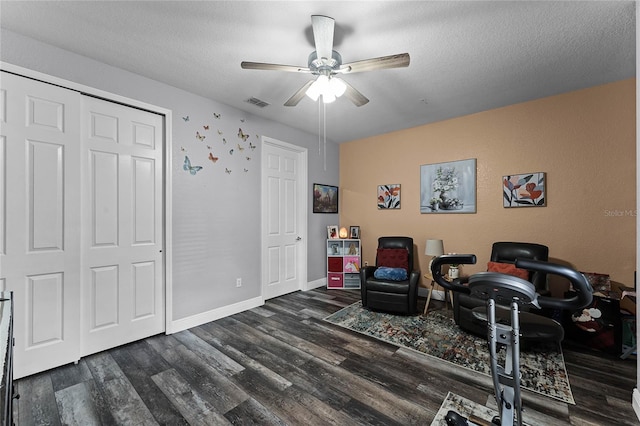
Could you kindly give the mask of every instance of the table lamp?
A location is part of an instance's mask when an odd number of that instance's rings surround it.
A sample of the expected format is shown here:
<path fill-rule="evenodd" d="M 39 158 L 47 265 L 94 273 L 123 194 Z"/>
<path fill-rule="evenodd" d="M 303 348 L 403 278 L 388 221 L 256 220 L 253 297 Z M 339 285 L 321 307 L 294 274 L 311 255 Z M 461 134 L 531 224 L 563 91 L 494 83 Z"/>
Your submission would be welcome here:
<path fill-rule="evenodd" d="M 426 247 L 425 254 L 433 257 L 429 263 L 429 274 L 432 274 L 431 269 L 432 263 L 436 256 L 440 256 L 444 254 L 443 244 L 443 240 L 439 239 L 428 239 L 426 242 Z"/>

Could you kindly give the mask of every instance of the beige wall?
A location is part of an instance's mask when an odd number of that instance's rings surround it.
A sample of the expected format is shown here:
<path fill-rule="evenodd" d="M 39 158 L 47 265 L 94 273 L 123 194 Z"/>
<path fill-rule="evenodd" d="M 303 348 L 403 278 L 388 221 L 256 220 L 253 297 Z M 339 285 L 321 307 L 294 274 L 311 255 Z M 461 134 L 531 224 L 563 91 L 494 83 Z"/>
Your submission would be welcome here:
<path fill-rule="evenodd" d="M 426 238 L 443 238 L 446 252 L 473 253 L 479 258 L 477 264 L 464 266 L 463 275 L 485 270 L 493 241 L 515 241 L 536 242 L 549 246 L 552 261 L 569 264 L 582 271 L 609 273 L 614 281 L 632 285 L 636 251 L 635 120 L 635 78 L 528 102 L 342 144 L 340 148 L 340 226 L 360 225 L 363 244 L 363 260 L 373 265 L 378 236 L 404 235 L 413 237 L 417 247 L 420 270 L 426 271 L 429 259 L 424 253 Z M 477 158 L 477 214 L 420 214 L 420 165 Z M 528 172 L 546 172 L 547 207 L 503 208 L 501 176 Z M 376 202 L 377 184 L 401 183 L 401 210 L 378 210 Z"/>

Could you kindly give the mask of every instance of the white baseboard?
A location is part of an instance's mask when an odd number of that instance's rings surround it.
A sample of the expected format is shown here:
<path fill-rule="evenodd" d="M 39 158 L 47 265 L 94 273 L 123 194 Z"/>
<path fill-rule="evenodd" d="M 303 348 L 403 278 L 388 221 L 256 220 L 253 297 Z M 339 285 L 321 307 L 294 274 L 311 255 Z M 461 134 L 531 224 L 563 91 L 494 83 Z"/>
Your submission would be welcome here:
<path fill-rule="evenodd" d="M 326 277 L 320 279 L 309 282 L 304 286 L 303 291 L 308 291 L 317 288 L 326 286 Z"/>
<path fill-rule="evenodd" d="M 171 334 L 204 324 L 209 322 L 264 305 L 264 300 L 261 296 L 205 312 L 185 318 L 177 320 L 171 322 L 165 334 Z M 301 291 L 308 291 L 317 288 L 326 286 L 326 277 L 306 283 Z"/>
<path fill-rule="evenodd" d="M 640 419 L 640 393 L 638 389 L 639 388 L 634 388 L 633 391 L 632 402 L 632 406 L 635 412 L 638 419 L 639 421 Z"/>
<path fill-rule="evenodd" d="M 195 315 L 185 318 L 173 321 L 170 324 L 170 329 L 167 329 L 166 334 L 171 334 L 204 324 L 222 318 L 264 305 L 264 299 L 261 297 L 257 297 L 230 305 L 215 309 Z"/>
<path fill-rule="evenodd" d="M 433 290 L 432 299 L 433 300 L 445 301 L 445 292 L 441 290 Z M 418 292 L 418 296 L 426 298 L 428 295 L 428 289 L 423 287 L 419 287 Z"/>

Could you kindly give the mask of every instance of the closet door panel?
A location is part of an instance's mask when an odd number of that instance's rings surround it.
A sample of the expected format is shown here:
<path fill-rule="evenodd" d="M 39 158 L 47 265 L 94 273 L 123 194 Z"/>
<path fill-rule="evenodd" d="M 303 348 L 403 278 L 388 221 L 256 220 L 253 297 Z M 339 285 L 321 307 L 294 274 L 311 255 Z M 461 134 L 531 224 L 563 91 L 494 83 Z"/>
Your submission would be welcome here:
<path fill-rule="evenodd" d="M 93 282 L 92 288 L 82 289 L 85 296 L 82 315 L 82 356 L 157 334 L 165 331 L 163 263 L 162 245 L 163 241 L 162 186 L 163 146 L 162 142 L 163 118 L 156 114 L 89 97 L 83 97 L 82 138 L 88 160 L 83 199 L 89 200 L 85 211 L 83 249 L 86 259 L 83 269 L 83 285 Z M 108 279 L 95 280 L 101 275 L 96 272 L 110 270 Z"/>
<path fill-rule="evenodd" d="M 3 120 L 0 151 L 1 200 L 3 210 L 0 263 L 0 279 L 8 290 L 14 292 L 15 377 L 18 378 L 79 360 L 80 354 L 79 345 L 80 283 L 80 182 L 80 95 L 76 92 L 30 79 L 2 72 L 0 103 L 2 107 L 0 114 Z"/>

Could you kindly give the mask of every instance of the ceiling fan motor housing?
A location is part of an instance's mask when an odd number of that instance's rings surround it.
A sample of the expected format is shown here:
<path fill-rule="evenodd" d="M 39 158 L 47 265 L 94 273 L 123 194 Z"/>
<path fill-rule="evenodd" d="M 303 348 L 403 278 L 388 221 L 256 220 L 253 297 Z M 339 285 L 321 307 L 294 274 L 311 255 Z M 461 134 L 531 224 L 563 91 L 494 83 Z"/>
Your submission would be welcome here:
<path fill-rule="evenodd" d="M 334 73 L 334 71 L 338 70 L 342 64 L 342 58 L 340 54 L 336 51 L 332 50 L 332 58 L 318 58 L 317 51 L 313 51 L 309 56 L 308 61 L 308 67 L 314 75 L 319 75 L 323 74 L 326 75 L 330 75 Z"/>

